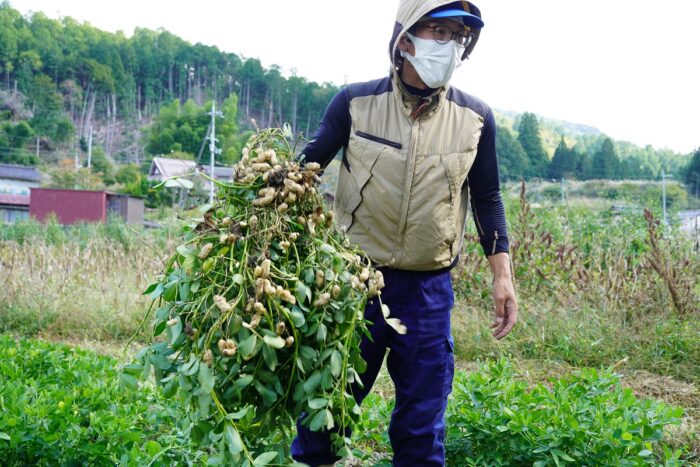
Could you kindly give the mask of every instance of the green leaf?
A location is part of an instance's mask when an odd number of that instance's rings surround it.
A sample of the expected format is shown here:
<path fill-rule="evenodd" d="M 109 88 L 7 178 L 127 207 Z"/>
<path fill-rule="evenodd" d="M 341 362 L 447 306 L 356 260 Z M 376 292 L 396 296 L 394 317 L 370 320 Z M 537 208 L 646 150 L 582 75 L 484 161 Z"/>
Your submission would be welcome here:
<path fill-rule="evenodd" d="M 180 372 L 185 375 L 190 376 L 196 374 L 199 369 L 199 360 L 192 354 L 189 361 L 180 367 Z"/>
<path fill-rule="evenodd" d="M 574 462 L 576 461 L 567 454 L 565 452 L 558 449 L 553 449 L 553 453 L 554 451 L 556 453 L 558 457 L 569 462 Z"/>
<path fill-rule="evenodd" d="M 621 436 L 621 439 L 626 441 L 630 441 L 633 440 L 633 436 L 632 434 L 628 432 L 624 432 Z"/>
<path fill-rule="evenodd" d="M 168 326 L 169 341 L 172 346 L 175 342 L 182 332 L 183 326 L 182 319 L 178 316 L 174 319 L 177 319 L 176 324 Z"/>
<path fill-rule="evenodd" d="M 310 422 L 309 429 L 312 431 L 319 431 L 322 427 L 326 425 L 326 410 L 321 411 L 317 412 Z"/>
<path fill-rule="evenodd" d="M 311 289 L 301 281 L 297 281 L 295 289 L 295 296 L 299 303 L 303 303 L 305 301 L 310 302 L 312 295 Z"/>
<path fill-rule="evenodd" d="M 334 254 L 336 253 L 336 249 L 332 246 L 331 245 L 326 243 L 322 243 L 320 247 L 320 250 L 328 254 Z"/>
<path fill-rule="evenodd" d="M 311 395 L 317 387 L 321 384 L 322 377 L 320 372 L 316 371 L 310 376 L 308 380 L 304 382 L 303 386 L 306 393 Z"/>
<path fill-rule="evenodd" d="M 190 296 L 190 282 L 186 282 L 182 283 L 179 289 L 180 300 L 183 301 L 188 301 Z"/>
<path fill-rule="evenodd" d="M 246 375 L 239 378 L 233 383 L 233 387 L 235 388 L 236 392 L 239 392 L 251 384 L 254 378 L 253 375 Z"/>
<path fill-rule="evenodd" d="M 272 461 L 278 457 L 278 453 L 273 451 L 274 452 L 267 452 L 262 454 L 253 460 L 253 466 L 265 466 L 269 465 Z"/>
<path fill-rule="evenodd" d="M 151 283 L 147 288 L 142 294 L 142 295 L 146 295 L 150 294 L 156 289 L 159 284 L 160 283 Z"/>
<path fill-rule="evenodd" d="M 280 349 L 284 348 L 285 344 L 285 339 L 279 336 L 269 336 L 265 335 L 263 339 L 265 343 L 265 344 L 276 349 Z"/>
<path fill-rule="evenodd" d="M 135 375 L 139 375 L 143 370 L 143 365 L 138 363 L 131 363 L 133 364 L 128 364 L 123 367 L 123 371 L 126 373 Z"/>
<path fill-rule="evenodd" d="M 334 377 L 338 377 L 340 375 L 341 367 L 341 357 L 338 351 L 334 350 L 331 355 L 330 360 L 330 366 L 331 372 Z"/>
<path fill-rule="evenodd" d="M 162 294 L 165 290 L 165 288 L 162 283 L 158 283 L 154 289 L 150 292 L 147 294 L 151 300 L 155 300 L 157 298 L 162 295 Z M 146 295 L 145 291 L 143 295 Z"/>
<path fill-rule="evenodd" d="M 273 404 L 277 399 L 277 394 L 266 386 L 258 381 L 254 381 L 254 387 L 262 397 L 265 405 L 269 406 Z"/>
<path fill-rule="evenodd" d="M 236 412 L 228 414 L 225 418 L 229 420 L 239 420 L 246 416 L 246 415 L 250 409 L 250 407 L 246 407 Z"/>
<path fill-rule="evenodd" d="M 137 379 L 133 376 L 122 372 L 119 376 L 119 380 L 121 384 L 125 387 L 129 389 L 134 390 L 138 389 L 138 383 Z"/>
<path fill-rule="evenodd" d="M 315 410 L 317 410 L 323 408 L 327 406 L 328 402 L 326 399 L 320 398 L 316 398 L 308 401 L 308 405 L 310 409 Z"/>
<path fill-rule="evenodd" d="M 332 414 L 330 410 L 326 409 L 325 411 L 326 421 L 326 428 L 327 430 L 331 430 L 334 426 L 335 425 L 334 420 Z"/>
<path fill-rule="evenodd" d="M 158 442 L 153 440 L 148 440 L 144 445 L 144 449 L 146 452 L 150 457 L 154 457 L 155 456 L 161 452 L 163 448 L 162 447 Z"/>
<path fill-rule="evenodd" d="M 153 335 L 155 337 L 159 336 L 167 327 L 167 325 L 166 321 L 159 321 L 154 328 Z"/>
<path fill-rule="evenodd" d="M 293 325 L 298 328 L 302 327 L 305 323 L 305 318 L 303 313 L 296 307 L 294 307 L 290 314 Z"/>
<path fill-rule="evenodd" d="M 200 386 L 199 390 L 199 394 L 208 394 L 214 387 L 216 379 L 214 374 L 212 370 L 209 366 L 205 364 L 199 365 L 198 380 Z"/>
<path fill-rule="evenodd" d="M 182 244 L 176 247 L 176 251 L 181 255 L 185 257 L 190 257 L 190 256 L 194 257 L 196 254 L 196 250 L 195 250 L 187 245 Z"/>
<path fill-rule="evenodd" d="M 315 280 L 315 273 L 313 269 L 311 268 L 307 268 L 304 272 L 304 282 L 309 285 L 314 284 Z"/>
<path fill-rule="evenodd" d="M 191 181 L 183 178 L 170 178 L 165 181 L 165 187 L 183 188 L 188 190 L 193 188 L 195 184 Z"/>
<path fill-rule="evenodd" d="M 244 358 L 250 357 L 255 347 L 257 341 L 257 337 L 255 334 L 251 334 L 248 338 L 239 343 L 238 350 Z"/>
<path fill-rule="evenodd" d="M 653 453 L 653 452 L 647 449 L 645 449 L 641 451 L 637 454 L 641 457 L 647 457 L 652 455 Z"/>
<path fill-rule="evenodd" d="M 166 399 L 171 397 L 176 394 L 178 388 L 178 384 L 177 380 L 174 378 L 167 382 L 163 388 L 163 395 Z"/>
<path fill-rule="evenodd" d="M 557 466 L 560 466 L 560 462 L 558 457 L 556 453 L 552 451 L 549 452 L 554 460 L 554 461 Z"/>
<path fill-rule="evenodd" d="M 327 335 L 327 328 L 325 324 L 321 323 L 320 323 L 318 327 L 316 338 L 317 342 L 325 342 Z"/>
<path fill-rule="evenodd" d="M 162 370 L 166 370 L 170 368 L 172 364 L 170 360 L 164 355 L 159 353 L 150 353 L 148 359 L 153 366 L 158 369 Z"/>
<path fill-rule="evenodd" d="M 242 440 L 238 431 L 231 423 L 227 423 L 224 432 L 224 438 L 227 446 L 231 455 L 235 455 L 243 451 L 243 445 Z"/>
<path fill-rule="evenodd" d="M 266 345 L 266 346 L 262 348 L 263 356 L 264 360 L 268 367 L 271 371 L 275 371 L 279 361 L 276 352 L 274 348 Z M 268 336 L 265 336 L 266 340 Z"/>
<path fill-rule="evenodd" d="M 4 432 L 0 432 L 0 439 L 9 441 L 11 440 L 10 436 L 6 433 Z"/>

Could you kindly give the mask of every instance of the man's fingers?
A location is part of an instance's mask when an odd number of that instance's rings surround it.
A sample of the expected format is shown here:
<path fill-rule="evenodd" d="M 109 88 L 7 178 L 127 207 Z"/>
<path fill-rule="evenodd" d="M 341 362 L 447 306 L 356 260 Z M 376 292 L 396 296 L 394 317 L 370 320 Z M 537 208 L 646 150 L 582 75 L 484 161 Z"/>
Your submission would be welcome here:
<path fill-rule="evenodd" d="M 506 319 L 502 320 L 501 324 L 498 328 L 494 330 L 493 334 L 495 338 L 500 340 L 508 334 L 513 328 L 517 321 L 517 309 L 516 304 L 510 301 L 505 305 Z"/>
<path fill-rule="evenodd" d="M 511 331 L 515 324 L 515 320 L 511 321 L 509 319 L 502 328 L 495 333 L 495 338 L 500 340 L 501 339 L 507 335 Z"/>
<path fill-rule="evenodd" d="M 495 301 L 495 317 L 493 323 L 491 324 L 491 328 L 496 328 L 502 325 L 504 320 L 505 310 L 505 300 L 501 298 L 497 298 Z"/>

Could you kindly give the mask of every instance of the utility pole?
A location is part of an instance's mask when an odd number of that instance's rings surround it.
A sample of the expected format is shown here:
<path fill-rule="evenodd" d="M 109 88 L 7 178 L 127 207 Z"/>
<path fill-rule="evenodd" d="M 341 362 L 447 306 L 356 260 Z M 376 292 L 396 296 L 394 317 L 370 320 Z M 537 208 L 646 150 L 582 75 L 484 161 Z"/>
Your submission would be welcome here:
<path fill-rule="evenodd" d="M 210 149 L 210 177 L 214 180 L 215 153 L 216 151 L 215 124 L 215 101 L 212 99 L 211 120 Z M 210 185 L 209 204 L 213 206 L 214 196 L 214 182 L 210 179 Z"/>
<path fill-rule="evenodd" d="M 40 137 L 37 136 L 36 143 L 36 157 L 38 161 L 40 154 Z"/>
<path fill-rule="evenodd" d="M 89 127 L 88 144 L 87 168 L 91 168 L 91 162 L 92 148 L 93 128 L 91 124 Z"/>
<path fill-rule="evenodd" d="M 664 221 L 665 225 L 668 225 L 667 213 L 666 208 L 666 184 L 665 180 L 666 180 L 665 172 L 662 168 L 662 189 L 663 209 L 663 213 Z"/>
<path fill-rule="evenodd" d="M 561 179 L 561 200 L 562 206 L 565 202 L 564 183 L 565 180 L 563 176 Z"/>
<path fill-rule="evenodd" d="M 211 178 L 210 183 L 209 204 L 213 206 L 214 198 L 215 185 L 214 181 L 215 177 L 214 171 L 215 165 L 215 154 L 222 152 L 216 148 L 216 144 L 217 140 L 215 136 L 215 120 L 217 116 L 223 116 L 222 112 L 217 112 L 215 108 L 215 100 L 212 100 L 211 117 L 211 130 L 209 138 L 210 140 L 210 176 Z"/>

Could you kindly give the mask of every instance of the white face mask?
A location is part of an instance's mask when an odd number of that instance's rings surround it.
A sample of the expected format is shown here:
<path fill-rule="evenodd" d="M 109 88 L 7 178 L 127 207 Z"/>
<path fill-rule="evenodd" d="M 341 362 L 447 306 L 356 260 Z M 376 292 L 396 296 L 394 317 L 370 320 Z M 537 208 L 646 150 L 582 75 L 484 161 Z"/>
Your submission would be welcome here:
<path fill-rule="evenodd" d="M 463 50 L 454 40 L 441 44 L 432 39 L 423 39 L 407 33 L 415 48 L 415 57 L 404 51 L 400 51 L 401 56 L 407 59 L 413 66 L 423 82 L 430 88 L 438 88 L 448 83 L 455 69 L 461 65 L 461 54 Z"/>

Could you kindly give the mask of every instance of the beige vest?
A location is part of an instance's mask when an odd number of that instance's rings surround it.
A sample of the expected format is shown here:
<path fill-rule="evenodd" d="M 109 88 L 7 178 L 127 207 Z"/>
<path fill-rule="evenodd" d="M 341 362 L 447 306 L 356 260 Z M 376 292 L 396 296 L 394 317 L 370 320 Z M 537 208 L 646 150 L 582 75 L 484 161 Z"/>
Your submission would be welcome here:
<path fill-rule="evenodd" d="M 349 142 L 344 156 L 348 166 L 341 164 L 334 208 L 337 220 L 352 242 L 360 246 L 376 264 L 404 270 L 428 271 L 447 267 L 454 261 L 460 250 L 469 202 L 468 190 L 464 182 L 476 156 L 477 147 L 485 119 L 473 110 L 446 99 L 447 89 L 443 89 L 430 108 L 417 119 L 410 117 L 416 103 L 408 94 L 400 91 L 400 82 L 395 75 L 392 79 L 393 90 L 382 94 L 356 97 L 350 101 L 351 128 Z"/>

